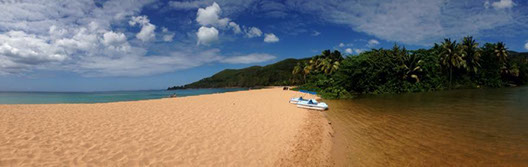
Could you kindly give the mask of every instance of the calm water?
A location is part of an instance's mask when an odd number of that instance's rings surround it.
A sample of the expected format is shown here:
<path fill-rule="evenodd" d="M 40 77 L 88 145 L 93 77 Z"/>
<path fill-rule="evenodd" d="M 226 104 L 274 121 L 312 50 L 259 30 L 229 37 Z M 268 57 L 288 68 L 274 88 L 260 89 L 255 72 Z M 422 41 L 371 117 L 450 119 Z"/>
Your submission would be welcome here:
<path fill-rule="evenodd" d="M 331 109 L 327 112 L 335 131 L 333 155 L 337 166 L 528 166 L 528 87 L 520 87 L 518 88 L 467 90 L 461 90 L 438 92 L 398 95 L 365 97 L 352 100 L 345 100 L 327 101 Z"/>
<path fill-rule="evenodd" d="M 168 91 L 164 90 L 135 91 L 122 91 L 100 92 L 0 92 L 0 104 L 42 104 L 65 103 L 92 103 L 105 102 L 128 101 L 138 100 L 155 99 L 164 98 L 175 93 L 179 97 L 206 94 L 218 93 L 234 91 L 246 90 L 242 88 L 228 88 L 224 89 L 192 89 Z"/>

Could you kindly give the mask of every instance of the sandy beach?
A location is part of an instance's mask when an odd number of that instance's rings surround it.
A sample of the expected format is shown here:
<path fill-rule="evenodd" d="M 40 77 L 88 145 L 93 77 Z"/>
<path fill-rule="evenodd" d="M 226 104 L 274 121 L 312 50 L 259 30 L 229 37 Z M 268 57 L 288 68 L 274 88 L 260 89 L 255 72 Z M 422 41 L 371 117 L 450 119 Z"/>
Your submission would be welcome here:
<path fill-rule="evenodd" d="M 284 91 L 278 88 L 244 91 L 176 98 L 126 102 L 82 104 L 0 105 L 0 166 L 143 166 L 148 165 L 163 166 L 332 166 L 329 153 L 332 146 L 331 136 L 333 132 L 322 112 L 300 109 L 287 102 L 290 97 L 301 95 L 294 91 Z"/>

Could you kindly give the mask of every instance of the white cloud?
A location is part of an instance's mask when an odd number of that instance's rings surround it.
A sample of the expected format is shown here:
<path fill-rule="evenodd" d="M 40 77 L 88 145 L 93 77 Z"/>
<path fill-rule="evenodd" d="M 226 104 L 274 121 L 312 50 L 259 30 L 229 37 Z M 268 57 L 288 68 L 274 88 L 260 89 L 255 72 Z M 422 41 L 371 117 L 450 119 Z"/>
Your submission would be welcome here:
<path fill-rule="evenodd" d="M 198 38 L 198 45 L 200 44 L 205 45 L 209 45 L 210 43 L 218 40 L 218 30 L 214 27 L 208 27 L 202 26 L 202 28 L 201 26 L 196 34 Z"/>
<path fill-rule="evenodd" d="M 205 50 L 185 41 L 178 45 L 159 45 L 152 43 L 156 49 L 160 48 L 161 55 L 153 55 L 147 52 L 150 46 L 139 43 L 127 34 L 132 34 L 141 40 L 152 40 L 156 28 L 150 22 L 146 16 L 137 16 L 143 7 L 151 1 L 131 0 L 124 2 L 120 0 L 110 0 L 99 3 L 89 0 L 67 1 L 35 1 L 24 2 L 14 1 L 0 5 L 1 16 L 0 23 L 0 75 L 15 75 L 24 74 L 36 70 L 55 70 L 76 72 L 83 76 L 140 76 L 151 75 L 196 67 L 204 64 L 221 62 L 238 63 L 258 62 L 271 59 L 262 55 L 259 60 L 250 61 L 251 55 L 247 59 L 221 56 L 221 50 L 213 49 Z M 207 43 L 218 39 L 218 30 L 212 27 L 207 28 L 201 42 Z M 163 27 L 160 34 L 166 42 L 173 37 L 173 33 Z M 139 33 L 129 31 L 129 26 L 142 26 Z"/>
<path fill-rule="evenodd" d="M 136 38 L 140 39 L 141 41 L 146 42 L 151 40 L 155 38 L 155 32 L 156 26 L 150 23 L 150 21 L 147 16 L 133 16 L 129 22 L 129 23 L 131 26 L 135 26 L 137 24 L 141 26 L 141 28 L 140 32 L 136 34 Z"/>
<path fill-rule="evenodd" d="M 363 32 L 384 40 L 401 42 L 407 44 L 429 45 L 440 40 L 445 37 L 458 38 L 468 35 L 502 36 L 516 34 L 526 34 L 526 31 L 521 31 L 519 27 L 526 27 L 528 24 L 524 18 L 527 12 L 521 11 L 486 10 L 481 1 L 476 0 L 468 1 L 432 0 L 423 0 L 418 3 L 416 1 L 404 0 L 385 1 L 381 0 L 362 1 L 358 0 L 340 1 L 295 0 L 297 1 L 285 1 L 289 9 L 296 9 L 303 13 L 315 15 L 328 22 L 345 25 L 358 32 Z M 490 34 L 488 30 L 496 30 L 502 33 L 496 33 Z"/>
<path fill-rule="evenodd" d="M 229 25 L 235 34 L 238 34 L 242 32 L 240 26 L 234 22 L 230 22 Z"/>
<path fill-rule="evenodd" d="M 344 47 L 346 45 L 344 43 L 340 43 L 338 46 L 340 47 Z"/>
<path fill-rule="evenodd" d="M 196 9 L 203 6 L 205 6 L 210 3 L 206 1 L 188 1 L 190 2 L 184 1 L 183 2 L 177 1 L 171 1 L 167 3 L 170 4 L 168 5 L 174 9 L 183 10 L 187 10 Z"/>
<path fill-rule="evenodd" d="M 346 48 L 345 51 L 345 53 L 350 54 L 354 53 L 352 52 L 354 51 L 350 48 Z"/>
<path fill-rule="evenodd" d="M 1 56 L 13 63 L 20 63 L 28 65 L 37 64 L 45 62 L 52 62 L 56 61 L 59 62 L 64 60 L 68 58 L 61 50 L 46 40 L 39 37 L 35 35 L 27 34 L 22 31 L 10 31 L 4 34 L 0 34 L 0 40 L 2 44 L 0 47 L 0 56 Z"/>
<path fill-rule="evenodd" d="M 86 76 L 94 77 L 109 76 L 142 76 L 162 73 L 191 68 L 205 64 L 219 61 L 223 59 L 223 57 L 219 55 L 219 49 L 210 49 L 212 50 L 198 51 L 175 51 L 162 55 L 142 56 L 134 54 L 117 59 L 101 56 L 91 58 L 84 60 L 85 62 L 79 66 L 82 70 L 78 72 Z"/>
<path fill-rule="evenodd" d="M 357 54 L 359 54 L 365 51 L 364 49 L 354 49 L 354 52 Z"/>
<path fill-rule="evenodd" d="M 219 61 L 221 62 L 233 64 L 244 64 L 259 63 L 264 62 L 275 59 L 276 57 L 272 55 L 268 54 L 258 53 L 252 53 L 254 54 L 250 54 L 241 56 L 234 56 L 225 58 Z"/>
<path fill-rule="evenodd" d="M 219 5 L 214 1 L 211 5 L 204 8 L 199 8 L 197 11 L 197 15 L 196 20 L 199 25 L 214 28 L 218 31 L 232 30 L 234 34 L 239 34 L 244 32 L 246 38 L 251 38 L 263 36 L 263 32 L 259 28 L 255 27 L 251 27 L 247 28 L 244 25 L 242 29 L 240 25 L 228 18 L 221 18 L 222 10 Z M 266 42 L 278 42 L 279 38 L 274 35 L 275 34 L 269 33 L 272 34 L 268 36 L 263 40 Z M 194 6 L 195 3 L 190 4 L 177 2 L 173 4 L 181 5 L 186 6 L 184 5 Z M 198 43 L 201 43 L 205 44 L 205 42 L 198 41 Z"/>
<path fill-rule="evenodd" d="M 493 2 L 491 5 L 496 9 L 502 9 L 511 8 L 516 5 L 512 0 L 498 0 L 500 1 Z M 488 0 L 487 2 L 489 3 Z"/>
<path fill-rule="evenodd" d="M 525 43 L 524 47 L 527 51 L 528 49 L 528 41 L 527 43 Z"/>
<path fill-rule="evenodd" d="M 168 42 L 174 41 L 173 40 L 173 38 L 175 34 L 169 31 L 166 27 L 162 27 L 163 39 L 163 41 Z"/>
<path fill-rule="evenodd" d="M 379 44 L 380 44 L 378 40 L 372 39 L 370 41 L 369 39 L 367 46 L 369 47 L 373 47 Z"/>
<path fill-rule="evenodd" d="M 259 37 L 262 36 L 262 32 L 259 28 L 255 27 L 251 27 L 247 30 L 246 31 L 246 37 L 251 38 L 255 37 Z"/>
<path fill-rule="evenodd" d="M 312 31 L 314 32 L 310 35 L 313 36 L 319 36 L 321 33 L 317 31 Z"/>
<path fill-rule="evenodd" d="M 270 34 L 265 34 L 264 42 L 270 43 L 279 42 L 279 38 L 274 34 L 272 33 L 268 33 Z"/>
<path fill-rule="evenodd" d="M 107 46 L 115 46 L 120 45 L 127 42 L 126 36 L 122 33 L 116 33 L 112 31 L 110 31 L 103 34 L 103 44 L 105 44 Z"/>
<path fill-rule="evenodd" d="M 219 26 L 223 27 L 227 26 L 230 20 L 229 18 L 220 18 L 221 10 L 220 6 L 215 2 L 212 5 L 205 8 L 199 8 L 197 12 L 197 15 L 196 20 L 200 25 L 204 26 L 208 26 L 210 25 L 215 26 Z"/>

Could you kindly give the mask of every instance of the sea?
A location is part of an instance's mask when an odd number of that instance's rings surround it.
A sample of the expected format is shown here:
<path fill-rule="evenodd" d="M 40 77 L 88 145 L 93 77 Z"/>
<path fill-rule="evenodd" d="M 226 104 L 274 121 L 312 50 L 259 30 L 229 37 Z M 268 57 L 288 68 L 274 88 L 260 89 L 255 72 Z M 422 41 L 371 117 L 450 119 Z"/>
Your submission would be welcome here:
<path fill-rule="evenodd" d="M 220 93 L 247 90 L 244 88 L 215 88 L 213 89 L 193 89 L 171 90 L 151 90 L 129 91 L 112 91 L 90 92 L 0 92 L 0 104 L 50 104 L 73 103 L 100 103 L 124 101 L 131 101 L 166 98 L 174 94 L 178 97 L 190 96 L 208 94 Z"/>

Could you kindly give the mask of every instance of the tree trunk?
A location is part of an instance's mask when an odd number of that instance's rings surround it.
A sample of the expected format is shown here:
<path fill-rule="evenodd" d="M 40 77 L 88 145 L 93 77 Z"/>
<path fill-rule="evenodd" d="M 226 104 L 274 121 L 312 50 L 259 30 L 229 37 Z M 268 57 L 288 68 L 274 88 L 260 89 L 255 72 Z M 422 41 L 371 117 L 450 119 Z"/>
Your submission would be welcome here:
<path fill-rule="evenodd" d="M 452 87 L 452 66 L 450 69 L 450 78 L 449 89 L 453 88 Z"/>

